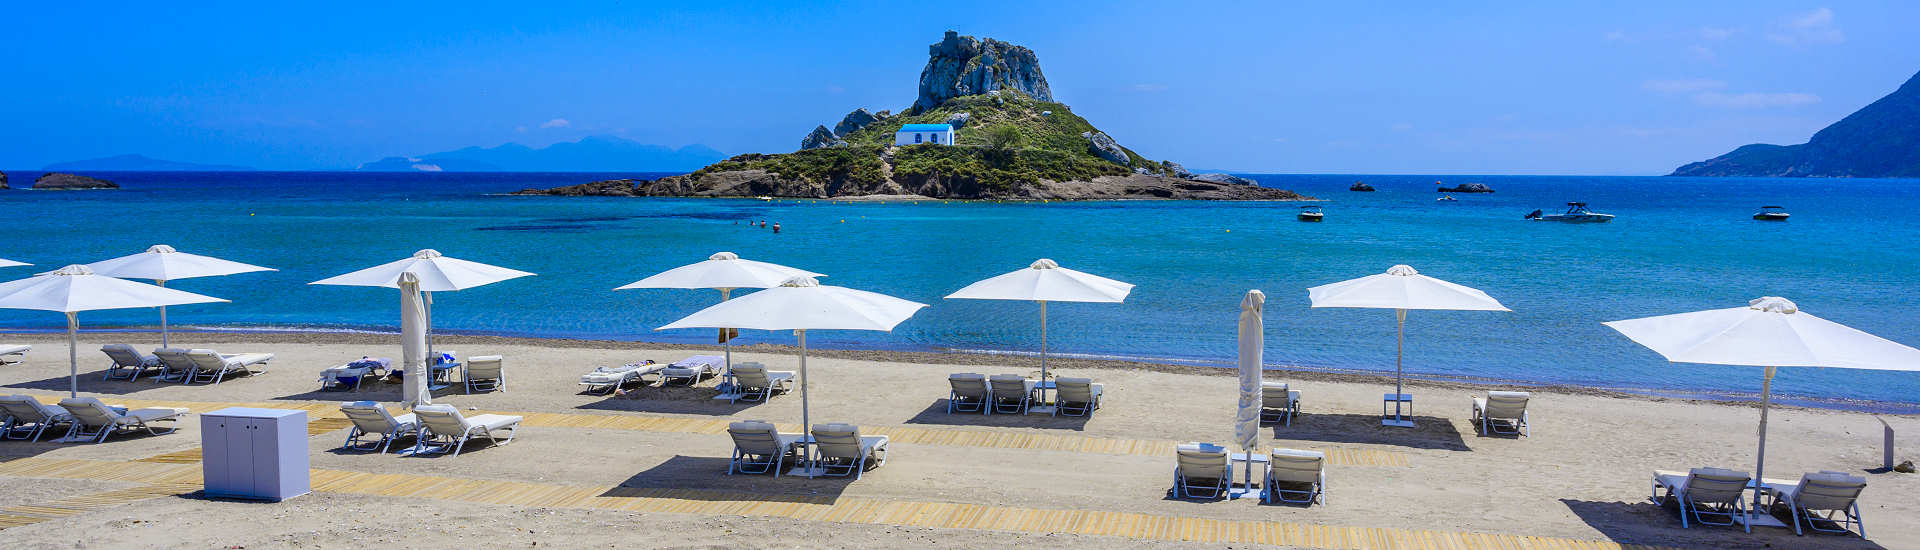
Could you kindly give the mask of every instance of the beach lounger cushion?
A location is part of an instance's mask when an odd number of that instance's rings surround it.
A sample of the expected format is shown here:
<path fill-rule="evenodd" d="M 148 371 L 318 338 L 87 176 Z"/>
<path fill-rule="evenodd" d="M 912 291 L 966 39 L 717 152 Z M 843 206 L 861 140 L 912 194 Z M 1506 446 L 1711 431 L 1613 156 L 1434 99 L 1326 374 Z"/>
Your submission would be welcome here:
<path fill-rule="evenodd" d="M 463 416 L 457 408 L 447 405 L 424 405 L 415 408 L 414 413 L 421 426 L 415 449 L 415 454 L 426 454 L 452 452 L 452 456 L 457 456 L 469 439 L 484 437 L 497 446 L 510 443 L 517 434 L 517 427 L 524 417 L 511 415 L 483 414 L 470 417 Z M 500 438 L 498 432 L 506 432 L 505 439 Z"/>
<path fill-rule="evenodd" d="M 42 403 L 33 397 L 25 395 L 0 396 L 0 429 L 0 435 L 7 439 L 37 440 L 53 426 L 71 422 L 72 416 L 62 407 Z"/>
<path fill-rule="evenodd" d="M 167 434 L 179 430 L 176 424 L 163 429 L 153 424 L 160 421 L 175 422 L 190 411 L 185 408 L 156 407 L 125 411 L 107 405 L 92 397 L 63 398 L 58 404 L 72 416 L 72 422 L 65 439 L 72 441 L 89 440 L 95 443 L 103 441 L 110 435 L 122 432 L 145 431 L 153 435 Z"/>

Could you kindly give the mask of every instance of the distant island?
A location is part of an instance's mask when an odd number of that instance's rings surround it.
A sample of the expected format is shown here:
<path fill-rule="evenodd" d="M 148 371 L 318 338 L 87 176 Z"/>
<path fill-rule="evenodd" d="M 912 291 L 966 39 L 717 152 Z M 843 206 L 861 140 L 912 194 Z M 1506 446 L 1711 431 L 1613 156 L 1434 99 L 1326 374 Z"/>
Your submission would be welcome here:
<path fill-rule="evenodd" d="M 356 169 L 362 171 L 416 171 L 439 172 L 512 171 L 642 171 L 675 172 L 691 171 L 726 158 L 725 154 L 704 145 L 690 145 L 676 148 L 642 143 L 615 136 L 588 136 L 574 142 L 561 142 L 537 149 L 513 142 L 490 148 L 468 147 L 457 150 L 406 157 L 389 157 L 359 165 Z"/>
<path fill-rule="evenodd" d="M 1176 162 L 1152 160 L 1124 146 L 1054 99 L 1032 49 L 988 38 L 983 40 L 949 31 L 929 49 L 929 60 L 919 78 L 919 97 L 901 113 L 855 109 L 832 127 L 819 125 L 801 139 L 799 151 L 782 154 L 743 154 L 708 165 L 690 174 L 650 180 L 636 179 L 609 180 L 549 189 L 527 189 L 517 194 L 577 196 L 836 197 L 887 196 L 975 199 L 1142 199 L 1299 200 L 1308 198 L 1289 191 L 1258 186 L 1249 180 L 1223 174 L 1195 175 Z"/>
<path fill-rule="evenodd" d="M 79 171 L 254 171 L 251 167 L 227 165 L 203 164 L 156 159 L 138 154 L 125 154 L 107 157 L 63 162 L 46 165 L 43 169 L 49 171 L 70 172 Z"/>
<path fill-rule="evenodd" d="M 118 184 L 107 180 L 67 173 L 47 173 L 37 177 L 31 189 L 42 190 L 81 190 L 104 189 L 119 189 Z"/>
<path fill-rule="evenodd" d="M 1713 159 L 1680 166 L 1670 176 L 1828 177 L 1903 178 L 1920 177 L 1920 74 L 1916 74 L 1895 91 L 1816 133 L 1807 143 L 1787 146 L 1764 144 L 1746 145 Z"/>

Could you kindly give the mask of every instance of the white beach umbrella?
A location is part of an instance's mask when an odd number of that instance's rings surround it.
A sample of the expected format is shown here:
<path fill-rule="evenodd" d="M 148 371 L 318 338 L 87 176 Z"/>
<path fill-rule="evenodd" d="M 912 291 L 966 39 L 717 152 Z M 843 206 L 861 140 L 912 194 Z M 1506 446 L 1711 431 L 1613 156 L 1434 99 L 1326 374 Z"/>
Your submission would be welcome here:
<path fill-rule="evenodd" d="M 764 330 L 794 330 L 799 346 L 799 382 L 802 401 L 803 430 L 811 430 L 806 361 L 806 333 L 810 330 L 858 330 L 889 331 L 927 305 L 881 294 L 842 287 L 820 285 L 813 277 L 794 277 L 778 286 L 706 308 L 655 330 L 694 328 L 740 328 Z"/>
<path fill-rule="evenodd" d="M 155 281 L 155 285 L 164 287 L 169 280 L 216 276 L 265 271 L 276 271 L 275 269 L 194 254 L 179 252 L 170 246 L 162 244 L 152 246 L 143 252 L 93 263 L 87 265 L 95 274 L 124 279 L 146 279 Z M 160 310 L 163 342 L 161 347 L 168 347 L 168 328 L 166 307 L 162 306 Z"/>
<path fill-rule="evenodd" d="M 403 406 L 409 408 L 431 403 L 431 393 L 428 382 L 429 374 L 427 364 L 427 323 L 425 307 L 417 274 L 404 272 L 397 276 L 399 280 L 402 336 Z"/>
<path fill-rule="evenodd" d="M 0 258 L 0 268 L 6 267 L 29 266 L 33 264 L 14 261 Z"/>
<path fill-rule="evenodd" d="M 1265 296 L 1261 290 L 1249 290 L 1240 305 L 1238 329 L 1239 400 L 1236 412 L 1235 437 L 1250 458 L 1256 450 L 1259 442 L 1259 423 L 1263 399 L 1263 356 L 1264 342 L 1263 311 Z M 1250 489 L 1251 460 L 1244 474 L 1243 487 Z"/>
<path fill-rule="evenodd" d="M 1404 329 L 1407 310 L 1444 310 L 1511 311 L 1483 291 L 1422 275 L 1408 265 L 1395 265 L 1385 273 L 1309 288 L 1309 297 L 1314 308 L 1375 308 L 1396 310 L 1398 329 L 1396 352 L 1396 397 L 1403 394 Z M 1382 421 L 1384 425 L 1412 427 L 1413 423 L 1401 416 L 1401 400 L 1395 399 L 1395 419 Z"/>
<path fill-rule="evenodd" d="M 949 295 L 947 299 L 1017 300 L 1038 302 L 1042 341 L 1040 350 L 1041 378 L 1043 383 L 1049 378 L 1046 360 L 1047 344 L 1047 321 L 1046 306 L 1048 302 L 1087 302 L 1116 303 L 1123 302 L 1135 285 L 1062 267 L 1051 259 L 1039 259 L 1032 263 L 1029 267 L 976 282 Z M 1047 412 L 1050 407 L 1044 405 L 1031 412 Z M 1047 402 L 1043 393 L 1042 402 Z"/>
<path fill-rule="evenodd" d="M 771 263 L 742 259 L 732 252 L 718 252 L 704 261 L 671 269 L 620 287 L 614 290 L 647 289 L 711 289 L 720 291 L 722 303 L 729 300 L 731 291 L 738 288 L 769 288 L 795 277 L 825 277 L 825 275 Z M 725 349 L 727 369 L 730 373 L 731 335 L 726 332 L 730 328 L 721 328 L 721 339 Z"/>
<path fill-rule="evenodd" d="M 1799 311 L 1794 303 L 1781 297 L 1764 297 L 1752 300 L 1747 306 L 1608 322 L 1603 323 L 1673 362 L 1764 367 L 1762 398 L 1755 480 L 1763 476 L 1767 419 L 1772 381 L 1778 367 L 1819 367 L 1920 372 L 1920 350 Z"/>
<path fill-rule="evenodd" d="M 434 249 L 422 249 L 405 259 L 309 283 L 315 285 L 360 286 L 398 288 L 401 274 L 412 273 L 418 281 L 418 290 L 423 293 L 426 329 L 427 353 L 431 354 L 431 292 L 457 291 L 535 274 L 527 272 L 443 256 Z"/>
<path fill-rule="evenodd" d="M 95 274 L 84 265 L 70 265 L 59 270 L 43 273 L 30 278 L 0 283 L 0 308 L 57 311 L 66 314 L 70 351 L 70 396 L 77 396 L 77 312 L 107 309 L 139 308 L 202 303 L 222 302 L 226 300 Z"/>

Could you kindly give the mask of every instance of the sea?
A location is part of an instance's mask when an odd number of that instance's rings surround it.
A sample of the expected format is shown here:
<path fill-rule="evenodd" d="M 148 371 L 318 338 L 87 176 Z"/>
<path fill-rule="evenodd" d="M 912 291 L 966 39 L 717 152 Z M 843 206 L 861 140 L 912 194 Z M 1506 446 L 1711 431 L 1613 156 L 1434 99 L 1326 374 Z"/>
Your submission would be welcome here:
<path fill-rule="evenodd" d="M 274 272 L 174 281 L 168 287 L 230 299 L 231 303 L 170 307 L 172 325 L 187 330 L 392 332 L 400 324 L 393 290 L 306 284 L 433 248 L 446 255 L 534 272 L 539 275 L 435 297 L 434 324 L 443 333 L 695 343 L 715 341 L 711 331 L 656 331 L 657 327 L 717 302 L 715 290 L 612 290 L 622 284 L 723 251 L 827 274 L 826 282 L 931 304 L 892 332 L 819 331 L 808 334 L 813 347 L 1032 354 L 1041 346 L 1037 306 L 1033 303 L 947 300 L 942 297 L 974 281 L 1025 267 L 1037 258 L 1138 285 L 1123 304 L 1049 304 L 1049 352 L 1063 356 L 1229 367 L 1235 363 L 1237 307 L 1251 288 L 1267 294 L 1265 358 L 1271 368 L 1383 373 L 1395 370 L 1395 320 L 1392 310 L 1310 309 L 1306 288 L 1411 265 L 1424 274 L 1484 290 L 1512 312 L 1413 311 L 1407 315 L 1404 369 L 1410 377 L 1531 385 L 1573 385 L 1679 397 L 1757 400 L 1763 371 L 1751 367 L 1673 364 L 1600 324 L 1605 321 L 1742 305 L 1759 296 L 1786 296 L 1804 311 L 1912 346 L 1920 341 L 1920 180 L 1532 176 L 1246 175 L 1260 183 L 1321 198 L 1321 202 L 932 202 L 507 196 L 508 192 L 614 178 L 665 175 L 641 173 L 130 172 L 92 174 L 120 183 L 119 191 L 0 191 L 0 257 L 37 264 L 0 270 L 0 280 L 135 253 L 155 244 L 279 269 Z M 1786 367 L 1774 381 L 1775 400 L 1803 405 L 1904 413 L 1920 412 L 1920 373 Z M 147 330 L 159 324 L 153 309 L 81 312 L 84 330 Z M 1618 217 L 1610 224 L 1566 224 L 1526 221 L 1528 211 L 1561 211 L 1570 200 Z M 63 331 L 62 315 L 42 311 L 0 310 L 0 331 Z M 1497 191 L 1441 201 L 1435 183 L 1485 183 Z M 791 333 L 744 331 L 740 343 L 793 343 Z M 1792 220 L 1760 223 L 1750 216 L 1763 205 L 1784 206 Z M 1325 208 L 1321 224 L 1295 220 L 1304 203 Z M 1346 190 L 1356 180 L 1379 189 L 1371 194 Z M 16 184 L 38 171 L 12 171 Z"/>

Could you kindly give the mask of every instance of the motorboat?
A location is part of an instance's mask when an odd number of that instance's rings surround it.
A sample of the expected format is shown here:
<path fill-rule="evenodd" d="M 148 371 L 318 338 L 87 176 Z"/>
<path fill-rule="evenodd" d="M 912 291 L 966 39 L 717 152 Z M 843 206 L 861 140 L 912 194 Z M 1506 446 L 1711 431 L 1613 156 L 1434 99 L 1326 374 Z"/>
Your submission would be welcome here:
<path fill-rule="evenodd" d="M 1762 206 L 1760 211 L 1753 214 L 1752 219 L 1764 221 L 1785 221 L 1789 219 L 1790 215 L 1782 206 Z"/>
<path fill-rule="evenodd" d="M 1301 206 L 1297 215 L 1298 221 L 1309 222 L 1322 222 L 1324 215 L 1321 207 L 1316 205 Z"/>
<path fill-rule="evenodd" d="M 1543 215 L 1543 210 L 1537 210 L 1529 214 L 1524 218 L 1533 220 L 1572 223 L 1603 223 L 1611 221 L 1615 216 L 1610 214 L 1592 212 L 1587 208 L 1587 204 L 1583 202 L 1569 202 L 1567 211 L 1561 214 Z"/>
<path fill-rule="evenodd" d="M 1358 192 L 1372 192 L 1376 190 L 1375 188 L 1361 181 L 1356 181 L 1349 187 L 1349 191 Z"/>
<path fill-rule="evenodd" d="M 1437 202 L 1455 202 L 1459 200 L 1450 195 L 1444 195 L 1436 199 Z"/>

